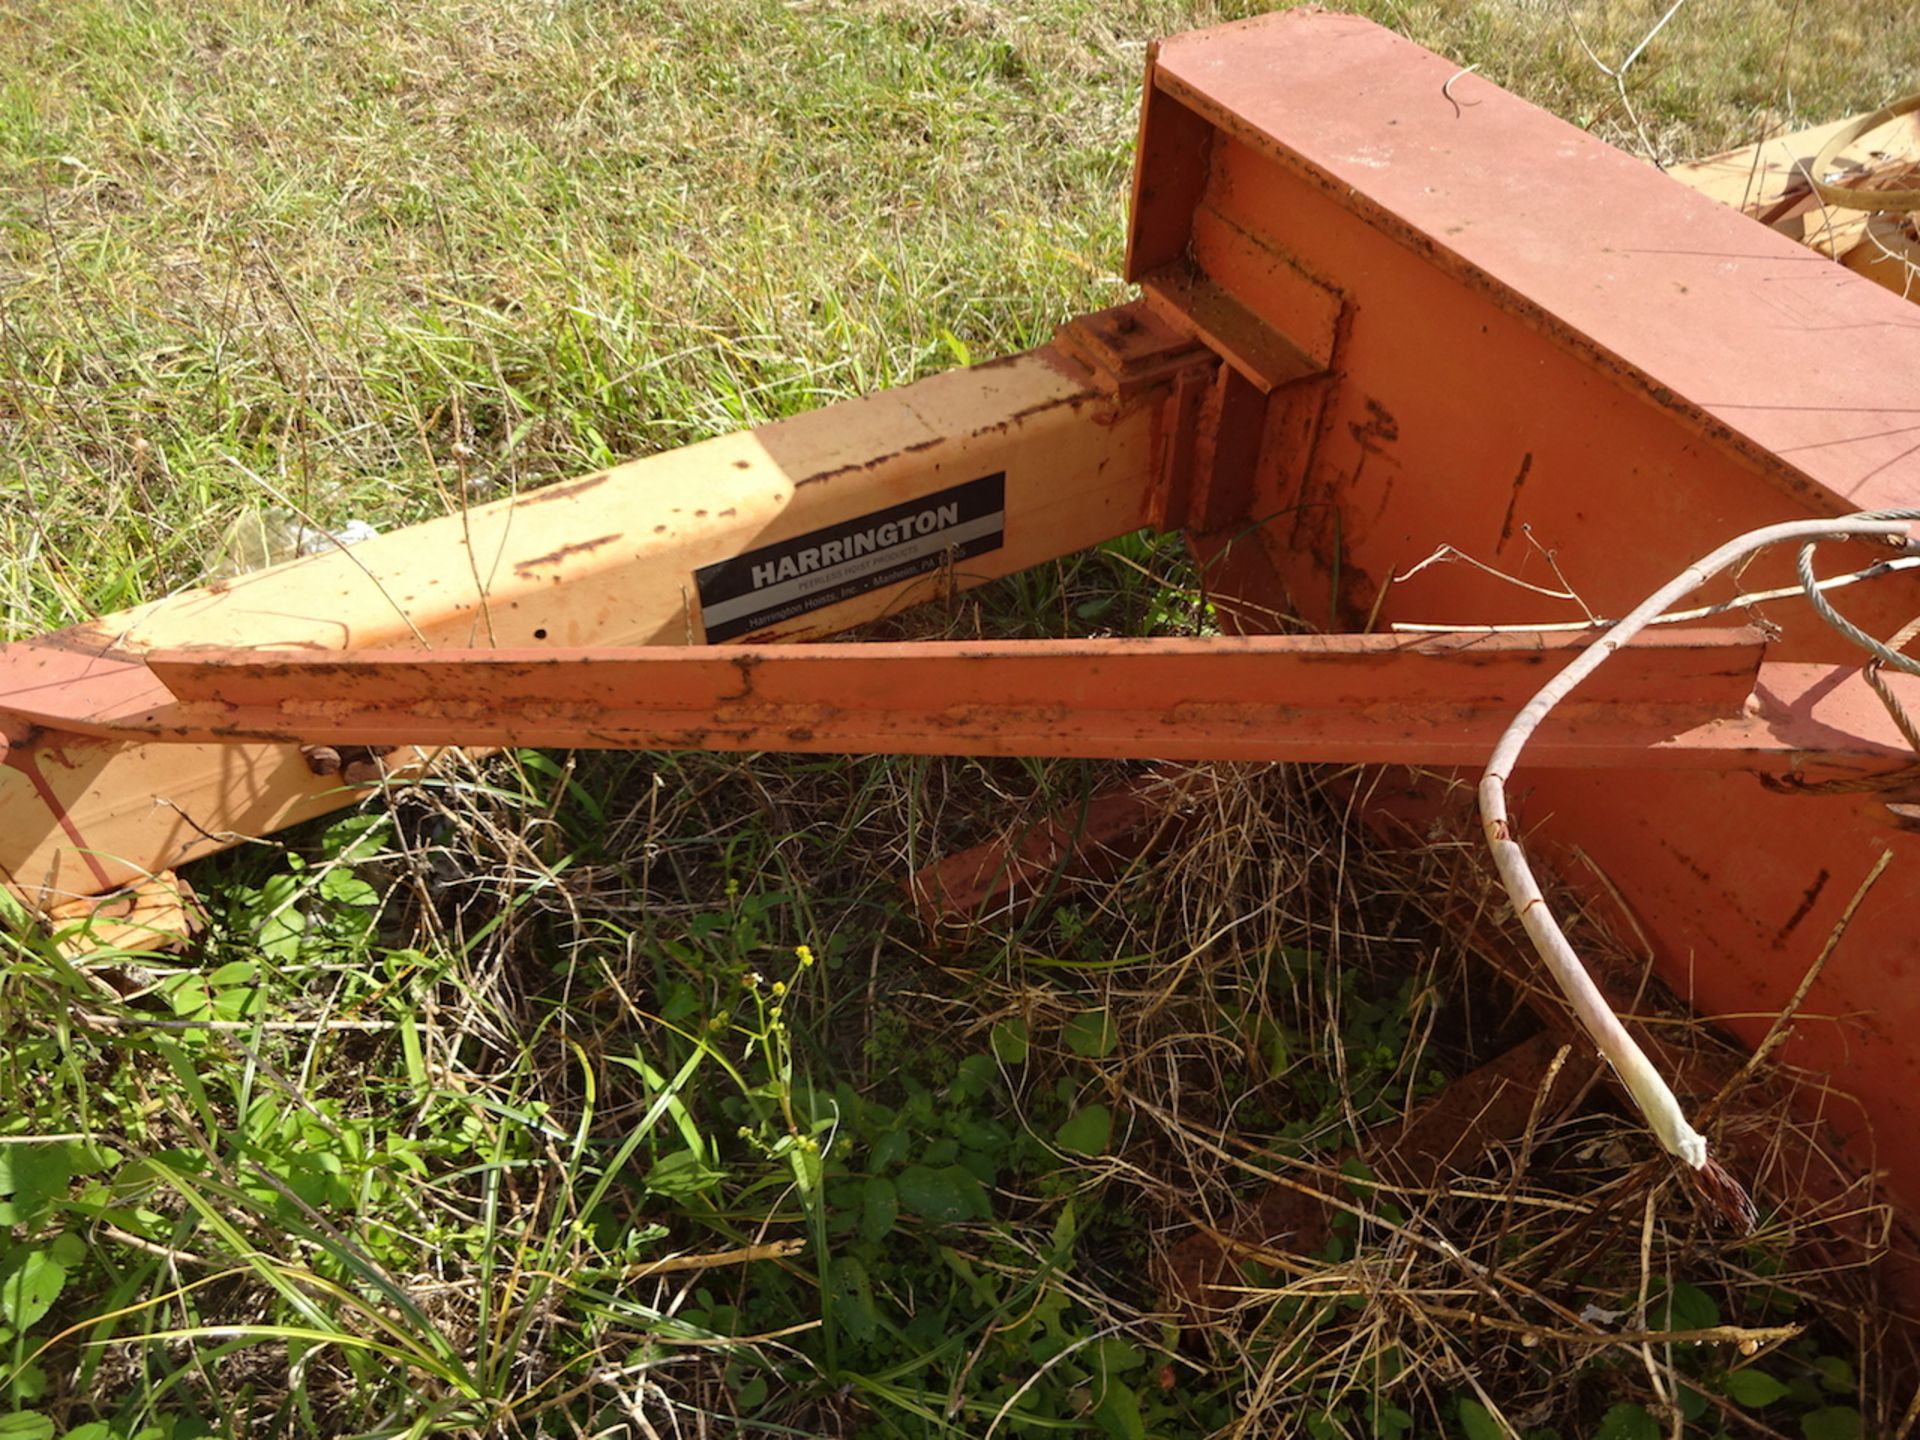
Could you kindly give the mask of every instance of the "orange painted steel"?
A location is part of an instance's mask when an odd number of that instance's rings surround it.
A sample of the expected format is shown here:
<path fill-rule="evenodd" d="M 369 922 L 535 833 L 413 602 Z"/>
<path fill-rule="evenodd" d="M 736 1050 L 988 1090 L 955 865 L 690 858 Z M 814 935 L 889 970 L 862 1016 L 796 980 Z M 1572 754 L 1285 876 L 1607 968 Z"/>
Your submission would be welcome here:
<path fill-rule="evenodd" d="M 271 646 L 315 654 L 367 649 L 699 644 L 708 628 L 694 575 L 701 567 L 983 476 L 1004 475 L 1005 543 L 756 630 L 754 640 L 814 639 L 1137 530 L 1149 517 L 1157 468 L 1169 463 L 1168 397 L 1175 376 L 1218 366 L 1191 338 L 1148 319 L 1110 353 L 1131 368 L 1128 386 L 1088 369 L 1074 346 L 1052 346 L 641 460 L 338 550 L 224 581 L 0 651 L 0 877 L 27 903 L 43 909 L 138 882 L 252 836 L 355 802 L 356 792 L 310 767 L 290 744 L 149 745 L 89 736 L 55 723 L 35 731 L 20 714 L 98 716 L 165 702 L 166 694 L 143 663 L 148 650 L 186 645 Z M 1150 383 L 1131 383 L 1150 358 L 1172 359 Z"/>
<path fill-rule="evenodd" d="M 527 745 L 596 748 L 1294 761 L 1469 766 L 1482 760 L 1517 708 L 1586 639 L 1559 634 L 1504 633 L 1416 638 L 1376 635 L 976 642 L 567 651 L 515 649 L 325 654 L 201 650 L 149 653 L 146 664 L 174 703 L 111 714 L 38 713 L 25 717 L 75 732 L 186 743 L 258 740 L 341 746 Z M 1858 673 L 1821 665 L 1763 664 L 1764 635 L 1743 629 L 1657 632 L 1622 650 L 1550 718 L 1529 750 L 1539 766 L 1750 770 L 1817 781 L 1901 773 L 1913 760 L 1894 722 Z M 1920 678 L 1892 681 L 1920 710 Z"/>
<path fill-rule="evenodd" d="M 1011 832 L 926 863 L 901 885 L 928 928 L 935 931 L 1024 914 L 1081 881 L 1118 878 L 1127 867 L 1185 833 L 1191 815 L 1182 816 L 1178 787 L 1164 767 L 1148 767 L 1120 785 L 1093 793 L 1058 813 L 1015 827 Z"/>
<path fill-rule="evenodd" d="M 1392 34 L 1357 19 L 1298 10 L 1164 41 L 1149 64 L 1128 273 L 1149 291 L 1210 286 L 1304 349 L 1329 347 L 1310 413 L 1260 455 L 1242 528 L 1199 540 L 1220 592 L 1251 597 L 1243 624 L 1290 596 L 1296 613 L 1335 630 L 1396 622 L 1537 623 L 1579 612 L 1464 565 L 1434 565 L 1391 585 L 1444 543 L 1553 589 L 1545 552 L 1593 610 L 1617 615 L 1729 536 L 1775 521 L 1920 502 L 1920 328 L 1901 299 Z M 1885 1169 L 1888 1193 L 1909 1216 L 1920 1209 L 1920 941 L 1911 916 L 1920 841 L 1877 796 L 1780 794 L 1739 773 L 1556 770 L 1529 762 L 1517 777 L 1533 848 L 1605 911 L 1613 905 L 1588 862 L 1629 902 L 1673 991 L 1752 1045 L 1789 999 L 1882 851 L 1896 855 L 1812 992 L 1781 1058 L 1832 1079 L 1822 1117 L 1862 1170 Z M 1770 662 L 1858 664 L 1859 657 L 1796 601 L 1765 608 L 1781 629 Z M 1843 593 L 1840 608 L 1883 636 L 1920 611 L 1920 587 L 1900 575 Z M 1792 583 L 1788 553 L 1753 565 L 1742 589 Z M 1821 561 L 1830 574 L 1866 552 L 1842 545 Z M 1920 1316 L 1920 1286 L 1902 1296 Z"/>

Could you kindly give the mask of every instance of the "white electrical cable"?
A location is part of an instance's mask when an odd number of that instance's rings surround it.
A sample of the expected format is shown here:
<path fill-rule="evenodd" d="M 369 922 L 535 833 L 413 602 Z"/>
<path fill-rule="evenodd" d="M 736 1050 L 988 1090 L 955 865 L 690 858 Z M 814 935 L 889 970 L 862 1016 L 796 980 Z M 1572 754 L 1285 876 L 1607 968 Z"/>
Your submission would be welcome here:
<path fill-rule="evenodd" d="M 1513 908 L 1540 957 L 1571 1004 L 1582 1025 L 1628 1090 L 1663 1147 L 1698 1173 L 1710 1168 L 1707 1140 L 1689 1125 L 1675 1095 L 1606 1001 L 1552 915 L 1512 829 L 1505 788 L 1526 744 L 1553 708 L 1645 626 L 1709 578 L 1757 550 L 1776 543 L 1849 537 L 1887 539 L 1915 549 L 1906 537 L 1916 512 L 1864 512 L 1853 516 L 1779 524 L 1756 530 L 1727 543 L 1662 587 L 1605 632 L 1530 700 L 1500 737 L 1478 787 L 1482 824 Z"/>

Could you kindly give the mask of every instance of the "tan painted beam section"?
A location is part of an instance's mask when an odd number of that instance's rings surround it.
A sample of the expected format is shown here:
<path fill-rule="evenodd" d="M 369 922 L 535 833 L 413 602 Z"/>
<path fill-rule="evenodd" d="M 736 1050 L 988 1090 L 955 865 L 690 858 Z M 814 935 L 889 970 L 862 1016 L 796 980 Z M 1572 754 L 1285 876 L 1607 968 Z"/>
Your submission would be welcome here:
<path fill-rule="evenodd" d="M 1083 548 L 1142 526 L 1160 439 L 1160 395 L 1113 401 L 1049 347 L 654 457 L 172 598 L 0 651 L 0 710 L 55 691 L 105 712 L 138 703 L 153 683 L 139 657 L 150 649 L 227 645 L 312 650 L 680 644 L 704 640 L 696 568 L 997 472 L 1005 472 L 1004 547 L 944 572 L 893 584 L 746 636 L 757 641 L 816 638 Z M 19 896 L 38 907 L 118 887 L 300 819 L 350 805 L 360 793 L 310 773 L 295 748 L 276 745 L 131 745 L 45 731 L 26 733 L 16 717 L 6 768 L 0 770 L 0 872 Z"/>

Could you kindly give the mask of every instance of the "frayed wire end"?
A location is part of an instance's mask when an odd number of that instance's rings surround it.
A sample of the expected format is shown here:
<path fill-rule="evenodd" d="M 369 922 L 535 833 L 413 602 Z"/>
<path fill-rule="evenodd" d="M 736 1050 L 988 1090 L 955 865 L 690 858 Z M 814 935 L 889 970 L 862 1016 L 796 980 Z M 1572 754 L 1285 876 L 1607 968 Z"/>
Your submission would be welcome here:
<path fill-rule="evenodd" d="M 1758 1225 L 1758 1211 L 1746 1189 L 1715 1159 L 1708 1157 L 1700 1167 L 1683 1167 L 1697 1200 L 1713 1218 L 1743 1236 L 1752 1234 Z"/>

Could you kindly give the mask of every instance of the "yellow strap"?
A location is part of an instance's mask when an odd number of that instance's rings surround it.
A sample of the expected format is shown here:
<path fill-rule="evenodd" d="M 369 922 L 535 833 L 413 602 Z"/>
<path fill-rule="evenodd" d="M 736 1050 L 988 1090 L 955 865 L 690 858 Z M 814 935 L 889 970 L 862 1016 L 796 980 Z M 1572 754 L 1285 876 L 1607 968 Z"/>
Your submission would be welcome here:
<path fill-rule="evenodd" d="M 1824 145 L 1810 167 L 1809 181 L 1814 192 L 1829 205 L 1853 210 L 1899 212 L 1920 210 L 1920 189 L 1894 190 L 1862 190 L 1829 183 L 1823 177 L 1833 169 L 1838 156 L 1848 145 L 1904 116 L 1920 110 L 1920 94 L 1914 94 L 1842 126 Z"/>

